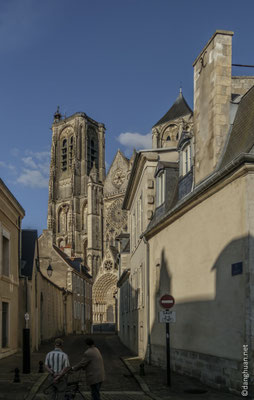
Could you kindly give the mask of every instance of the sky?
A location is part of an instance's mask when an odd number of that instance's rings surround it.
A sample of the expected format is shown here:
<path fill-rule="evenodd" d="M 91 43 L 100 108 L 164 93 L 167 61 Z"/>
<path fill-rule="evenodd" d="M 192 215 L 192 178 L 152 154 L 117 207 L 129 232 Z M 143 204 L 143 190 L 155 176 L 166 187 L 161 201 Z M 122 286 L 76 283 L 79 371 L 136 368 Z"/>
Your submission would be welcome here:
<path fill-rule="evenodd" d="M 0 0 L 0 136 L 0 176 L 26 212 L 21 228 L 37 229 L 39 234 L 46 228 L 50 153 L 53 116 L 59 104 L 62 115 L 70 116 L 76 112 L 82 112 L 106 126 L 106 164 L 108 168 L 119 148 L 128 158 L 134 149 L 151 148 L 151 128 L 168 110 L 178 96 L 180 87 L 189 105 L 193 108 L 193 62 L 214 32 L 219 29 L 234 31 L 232 63 L 254 65 L 253 45 L 254 41 L 254 0 L 212 0 L 42 0 Z M 233 75 L 254 75 L 254 69 L 233 68 Z"/>

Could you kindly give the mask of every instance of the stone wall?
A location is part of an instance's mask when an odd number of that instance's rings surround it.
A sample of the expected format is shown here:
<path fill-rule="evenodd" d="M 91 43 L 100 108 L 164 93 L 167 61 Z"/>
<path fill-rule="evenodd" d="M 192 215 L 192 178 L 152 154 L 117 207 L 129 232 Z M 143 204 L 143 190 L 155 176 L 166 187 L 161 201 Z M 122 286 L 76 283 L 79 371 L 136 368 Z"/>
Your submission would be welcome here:
<path fill-rule="evenodd" d="M 231 98 L 231 68 L 232 38 L 233 32 L 223 31 L 216 31 L 216 32 L 194 62 L 194 135 L 195 157 L 195 183 L 197 184 L 214 171 L 223 147 L 229 127 L 229 109 Z"/>
<path fill-rule="evenodd" d="M 195 206 L 189 203 L 185 211 L 181 210 L 178 216 L 174 215 L 170 224 L 149 240 L 150 247 L 151 321 L 152 361 L 165 366 L 166 353 L 165 348 L 165 325 L 158 322 L 159 300 L 164 293 L 171 293 L 175 299 L 176 323 L 170 325 L 171 343 L 175 368 L 181 372 L 198 377 L 209 384 L 219 385 L 240 390 L 242 353 L 243 345 L 250 343 L 253 327 L 248 328 L 250 337 L 245 337 L 251 310 L 245 315 L 249 290 L 247 253 L 249 248 L 247 222 L 248 205 L 246 193 L 246 177 L 241 176 L 219 187 L 214 187 L 213 191 L 200 196 Z M 243 273 L 233 276 L 232 271 L 232 264 L 243 262 Z"/>
<path fill-rule="evenodd" d="M 237 94 L 244 95 L 254 84 L 254 77 L 252 76 L 233 76 L 232 79 L 232 93 Z"/>

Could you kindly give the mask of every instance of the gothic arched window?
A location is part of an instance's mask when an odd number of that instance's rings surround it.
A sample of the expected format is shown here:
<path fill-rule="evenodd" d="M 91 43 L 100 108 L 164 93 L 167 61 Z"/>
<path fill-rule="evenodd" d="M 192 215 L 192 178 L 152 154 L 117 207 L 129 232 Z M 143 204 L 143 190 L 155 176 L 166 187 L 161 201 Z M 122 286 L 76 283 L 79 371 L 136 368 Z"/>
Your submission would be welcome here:
<path fill-rule="evenodd" d="M 69 146 L 69 167 L 73 166 L 72 165 L 73 153 L 73 136 L 70 137 Z"/>
<path fill-rule="evenodd" d="M 94 164 L 97 169 L 98 167 L 98 139 L 96 131 L 92 128 L 90 128 L 92 127 L 88 128 L 87 143 L 87 173 L 89 174 Z"/>
<path fill-rule="evenodd" d="M 84 205 L 83 209 L 82 218 L 82 230 L 86 230 L 87 228 L 87 205 Z"/>
<path fill-rule="evenodd" d="M 63 139 L 62 143 L 61 154 L 61 161 L 62 171 L 66 171 L 67 169 L 67 139 Z"/>
<path fill-rule="evenodd" d="M 66 232 L 67 230 L 67 223 L 68 209 L 65 208 L 67 207 L 61 207 L 61 208 L 58 214 L 58 231 L 59 233 Z"/>

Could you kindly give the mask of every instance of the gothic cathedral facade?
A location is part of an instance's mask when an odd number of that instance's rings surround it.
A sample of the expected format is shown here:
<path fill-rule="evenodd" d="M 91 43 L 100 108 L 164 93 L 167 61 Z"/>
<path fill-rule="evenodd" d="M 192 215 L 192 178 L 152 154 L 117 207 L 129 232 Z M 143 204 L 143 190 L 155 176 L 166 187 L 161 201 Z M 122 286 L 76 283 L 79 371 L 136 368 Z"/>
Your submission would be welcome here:
<path fill-rule="evenodd" d="M 58 109 L 54 116 L 54 121 L 52 127 L 52 137 L 49 190 L 47 228 L 41 235 L 48 239 L 40 241 L 50 246 L 56 246 L 69 258 L 86 267 L 93 280 L 93 323 L 115 322 L 115 301 L 116 285 L 118 278 L 118 255 L 116 238 L 122 231 L 127 232 L 127 217 L 122 208 L 122 203 L 126 188 L 131 166 L 131 162 L 118 150 L 114 160 L 106 177 L 105 158 L 105 126 L 88 117 L 85 113 L 76 113 L 72 116 L 63 118 Z"/>

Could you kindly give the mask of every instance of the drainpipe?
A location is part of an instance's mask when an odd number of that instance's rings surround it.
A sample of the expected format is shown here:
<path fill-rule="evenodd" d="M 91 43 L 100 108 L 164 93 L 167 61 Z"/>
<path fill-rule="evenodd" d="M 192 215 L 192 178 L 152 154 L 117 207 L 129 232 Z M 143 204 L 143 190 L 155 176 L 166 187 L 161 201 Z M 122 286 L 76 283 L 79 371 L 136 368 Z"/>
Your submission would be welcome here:
<path fill-rule="evenodd" d="M 149 244 L 147 240 L 146 241 L 145 236 L 143 236 L 143 240 L 146 246 L 146 281 L 147 291 L 146 295 L 147 309 L 147 341 L 148 359 L 148 363 L 150 366 L 151 362 L 151 342 L 150 323 L 150 277 L 149 258 Z"/>

